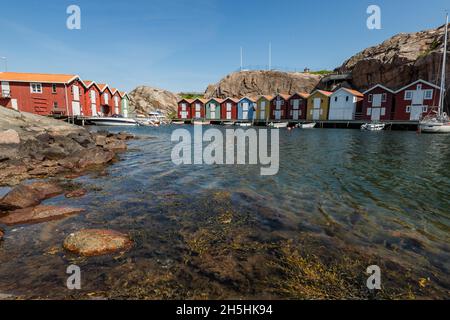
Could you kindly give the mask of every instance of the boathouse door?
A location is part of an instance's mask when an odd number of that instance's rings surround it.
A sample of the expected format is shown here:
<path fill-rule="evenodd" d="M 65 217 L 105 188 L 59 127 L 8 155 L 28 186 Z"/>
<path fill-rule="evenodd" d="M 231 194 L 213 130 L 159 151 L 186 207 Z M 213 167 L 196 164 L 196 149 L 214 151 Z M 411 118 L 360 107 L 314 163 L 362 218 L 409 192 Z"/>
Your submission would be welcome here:
<path fill-rule="evenodd" d="M 197 102 L 195 106 L 196 112 L 195 117 L 197 118 L 201 118 L 201 105 L 198 103 Z"/>
<path fill-rule="evenodd" d="M 96 101 L 96 95 L 95 91 L 91 90 L 93 91 L 90 91 L 91 108 L 92 117 L 93 116 L 97 116 Z"/>
<path fill-rule="evenodd" d="M 313 120 L 320 120 L 320 112 L 321 102 L 321 98 L 315 98 L 314 101 L 313 118 Z"/>
<path fill-rule="evenodd" d="M 17 111 L 18 111 L 18 104 L 17 99 L 13 99 L 11 100 L 12 106 L 12 108 Z"/>
<path fill-rule="evenodd" d="M 187 117 L 186 107 L 187 107 L 185 103 L 182 103 L 181 108 L 181 114 L 180 114 L 182 119 L 186 119 Z"/>
<path fill-rule="evenodd" d="M 232 116 L 232 105 L 231 103 L 227 103 L 226 108 L 226 118 L 227 120 L 231 120 Z"/>
<path fill-rule="evenodd" d="M 371 120 L 374 121 L 379 121 L 380 119 L 381 112 L 381 108 L 372 108 L 371 113 Z"/>
<path fill-rule="evenodd" d="M 210 118 L 212 119 L 216 119 L 216 106 L 215 104 L 211 104 L 210 107 Z"/>
<path fill-rule="evenodd" d="M 260 116 L 260 120 L 265 120 L 266 103 L 265 101 L 264 101 L 262 101 L 261 104 Z"/>
<path fill-rule="evenodd" d="M 298 101 L 297 99 L 293 101 L 293 120 L 298 120 L 299 118 L 299 99 Z"/>
<path fill-rule="evenodd" d="M 242 109 L 243 107 L 243 111 L 242 115 L 243 119 L 247 120 L 248 118 L 249 104 L 250 103 L 246 102 L 244 104 L 243 102 Z"/>
<path fill-rule="evenodd" d="M 76 101 L 73 101 L 72 104 L 72 115 L 77 116 L 81 115 L 81 113 L 80 102 Z"/>
<path fill-rule="evenodd" d="M 416 121 L 420 120 L 420 118 L 423 112 L 424 108 L 422 105 L 418 106 L 416 105 L 414 105 L 408 108 L 410 108 L 410 120 L 412 121 Z"/>

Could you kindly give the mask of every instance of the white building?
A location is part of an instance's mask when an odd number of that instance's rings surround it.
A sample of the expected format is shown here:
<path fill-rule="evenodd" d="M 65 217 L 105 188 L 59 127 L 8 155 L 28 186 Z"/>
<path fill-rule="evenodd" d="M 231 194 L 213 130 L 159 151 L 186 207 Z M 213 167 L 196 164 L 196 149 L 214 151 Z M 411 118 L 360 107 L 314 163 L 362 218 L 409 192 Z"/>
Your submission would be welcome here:
<path fill-rule="evenodd" d="M 362 108 L 362 106 L 364 95 L 358 91 L 345 88 L 341 88 L 336 91 L 330 96 L 330 102 L 329 115 L 328 120 L 354 120 L 356 111 Z"/>

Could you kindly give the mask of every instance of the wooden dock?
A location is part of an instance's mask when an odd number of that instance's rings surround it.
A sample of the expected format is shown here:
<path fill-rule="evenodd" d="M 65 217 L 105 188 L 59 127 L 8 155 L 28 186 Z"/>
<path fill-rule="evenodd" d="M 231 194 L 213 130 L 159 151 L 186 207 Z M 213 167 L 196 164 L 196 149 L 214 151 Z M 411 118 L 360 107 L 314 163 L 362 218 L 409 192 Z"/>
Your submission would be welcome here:
<path fill-rule="evenodd" d="M 254 126 L 266 126 L 271 123 L 280 123 L 289 122 L 289 126 L 294 126 L 298 124 L 302 124 L 316 122 L 316 128 L 337 128 L 360 129 L 363 124 L 368 123 L 368 121 L 364 120 L 320 120 L 316 121 L 296 120 L 271 120 L 267 121 L 261 120 L 254 120 L 252 122 Z M 391 120 L 389 121 L 380 121 L 380 123 L 386 124 L 386 130 L 398 130 L 415 131 L 418 129 L 419 123 L 418 121 L 397 121 Z M 247 123 L 251 121 L 239 120 L 232 120 L 222 119 L 220 120 L 210 120 L 211 125 L 223 125 L 224 123 L 233 122 L 236 124 L 243 123 Z M 179 122 L 183 122 L 186 124 L 193 124 L 193 119 L 173 119 L 173 121 Z"/>

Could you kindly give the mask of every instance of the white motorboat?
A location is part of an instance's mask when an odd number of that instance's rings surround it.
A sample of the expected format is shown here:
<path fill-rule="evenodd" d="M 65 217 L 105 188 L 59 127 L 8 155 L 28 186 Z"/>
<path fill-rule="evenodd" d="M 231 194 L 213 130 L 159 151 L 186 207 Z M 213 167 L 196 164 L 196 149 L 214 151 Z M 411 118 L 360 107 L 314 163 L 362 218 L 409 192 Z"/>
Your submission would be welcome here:
<path fill-rule="evenodd" d="M 172 121 L 171 124 L 176 125 L 183 125 L 186 123 L 183 121 Z"/>
<path fill-rule="evenodd" d="M 230 122 L 232 121 L 228 122 L 224 122 L 223 124 L 226 126 L 232 126 L 236 123 L 234 122 Z"/>
<path fill-rule="evenodd" d="M 139 126 L 139 124 L 136 120 L 131 118 L 115 117 L 89 117 L 91 118 L 86 118 L 85 121 L 89 124 L 100 126 Z"/>
<path fill-rule="evenodd" d="M 361 126 L 361 130 L 366 131 L 380 131 L 384 130 L 384 129 L 386 125 L 383 123 L 366 123 Z"/>
<path fill-rule="evenodd" d="M 444 111 L 444 103 L 446 91 L 446 64 L 448 41 L 448 13 L 446 19 L 444 42 L 443 55 L 443 59 L 441 79 L 440 94 L 439 104 L 436 112 L 436 109 L 432 110 L 432 113 L 420 121 L 419 126 L 419 130 L 424 133 L 450 133 L 450 120 L 448 116 Z"/>
<path fill-rule="evenodd" d="M 311 129 L 315 128 L 316 124 L 317 123 L 303 123 L 305 124 L 301 124 L 300 123 L 299 128 L 304 129 Z"/>
<path fill-rule="evenodd" d="M 248 127 L 252 126 L 252 123 L 246 122 L 242 123 L 238 123 L 237 125 L 243 127 Z"/>
<path fill-rule="evenodd" d="M 278 123 L 272 123 L 268 126 L 272 126 L 271 127 L 280 129 L 281 128 L 287 128 L 289 124 L 288 122 L 282 122 Z"/>

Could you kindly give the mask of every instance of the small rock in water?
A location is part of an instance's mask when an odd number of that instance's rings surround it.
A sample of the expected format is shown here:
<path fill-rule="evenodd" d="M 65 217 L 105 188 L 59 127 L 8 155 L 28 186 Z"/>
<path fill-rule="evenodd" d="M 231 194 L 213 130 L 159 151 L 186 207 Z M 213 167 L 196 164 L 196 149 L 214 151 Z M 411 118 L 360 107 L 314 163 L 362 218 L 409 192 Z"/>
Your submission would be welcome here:
<path fill-rule="evenodd" d="M 75 190 L 65 194 L 66 198 L 79 198 L 85 196 L 87 194 L 87 190 L 83 189 L 77 189 L 79 190 Z"/>
<path fill-rule="evenodd" d="M 11 212 L 5 216 L 0 218 L 0 223 L 5 224 L 9 226 L 21 224 L 38 223 L 58 219 L 72 215 L 78 214 L 84 212 L 84 209 L 76 208 L 65 207 L 45 206 L 41 205 L 33 208 L 28 208 L 16 210 Z"/>
<path fill-rule="evenodd" d="M 0 231 L 0 240 L 2 240 L 4 235 L 4 233 L 1 229 Z"/>
<path fill-rule="evenodd" d="M 112 230 L 89 229 L 87 230 L 82 230 L 68 236 L 65 240 L 63 246 L 66 250 L 76 254 L 89 257 L 109 254 L 118 251 L 126 251 L 132 246 L 132 242 L 128 235 Z"/>

